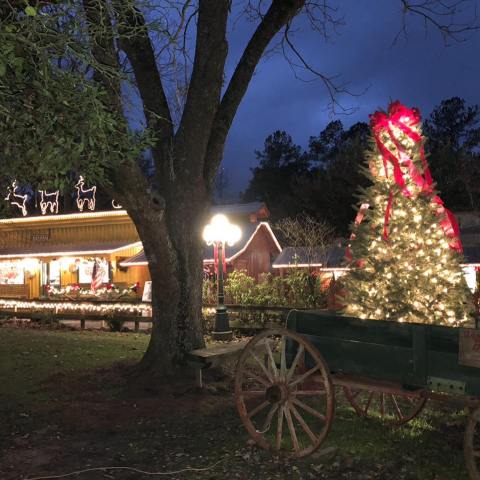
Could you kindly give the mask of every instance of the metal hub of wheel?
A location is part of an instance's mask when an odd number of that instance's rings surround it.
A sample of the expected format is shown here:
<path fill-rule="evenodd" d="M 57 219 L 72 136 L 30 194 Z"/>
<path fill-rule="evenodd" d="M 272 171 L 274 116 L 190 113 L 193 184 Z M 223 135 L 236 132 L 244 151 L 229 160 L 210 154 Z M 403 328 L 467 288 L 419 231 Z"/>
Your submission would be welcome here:
<path fill-rule="evenodd" d="M 464 452 L 467 469 L 471 480 L 480 480 L 480 406 L 473 410 L 468 418 L 466 428 L 464 442 Z"/>
<path fill-rule="evenodd" d="M 279 403 L 285 403 L 285 402 L 289 395 L 288 386 L 285 384 L 274 384 L 266 389 L 265 393 L 265 397 L 268 402 L 273 405 Z"/>
<path fill-rule="evenodd" d="M 334 391 L 327 366 L 316 349 L 299 335 L 282 329 L 264 331 L 252 339 L 244 349 L 237 365 L 235 380 L 235 393 L 237 407 L 243 424 L 254 441 L 262 448 L 295 457 L 303 457 L 315 451 L 325 439 L 332 423 L 334 411 Z"/>

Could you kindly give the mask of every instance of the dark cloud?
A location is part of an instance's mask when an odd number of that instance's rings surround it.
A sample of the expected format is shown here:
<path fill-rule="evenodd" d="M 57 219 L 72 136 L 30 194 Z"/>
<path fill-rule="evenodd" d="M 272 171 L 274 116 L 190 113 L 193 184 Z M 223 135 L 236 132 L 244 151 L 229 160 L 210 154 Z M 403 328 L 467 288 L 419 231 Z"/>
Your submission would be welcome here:
<path fill-rule="evenodd" d="M 331 119 L 340 118 L 347 126 L 357 121 L 368 119 L 368 115 L 379 108 L 386 108 L 390 100 L 398 99 L 410 106 L 417 106 L 425 116 L 444 99 L 454 96 L 464 97 L 469 104 L 480 104 L 480 62 L 479 58 L 480 32 L 471 35 L 467 42 L 445 44 L 439 33 L 432 28 L 425 31 L 423 23 L 414 17 L 409 18 L 408 38 L 401 37 L 393 46 L 393 41 L 401 25 L 400 1 L 349 0 L 340 2 L 346 25 L 328 43 L 316 32 L 311 31 L 300 21 L 299 25 L 304 31 L 296 33 L 295 42 L 314 67 L 329 75 L 340 75 L 340 79 L 349 82 L 348 88 L 353 92 L 367 91 L 358 97 L 340 96 L 342 105 L 358 109 L 351 115 L 332 116 L 327 109 L 329 98 L 325 88 L 319 80 L 307 83 L 295 79 L 289 66 L 281 56 L 277 55 L 261 63 L 238 112 L 230 133 L 225 150 L 224 165 L 230 177 L 230 189 L 243 190 L 250 179 L 250 168 L 255 165 L 254 150 L 262 148 L 265 137 L 276 129 L 282 129 L 291 134 L 295 142 L 305 146 L 310 135 L 318 134 Z M 246 41 L 246 34 L 252 30 L 252 24 L 238 23 L 230 36 L 231 69 L 238 58 Z"/>

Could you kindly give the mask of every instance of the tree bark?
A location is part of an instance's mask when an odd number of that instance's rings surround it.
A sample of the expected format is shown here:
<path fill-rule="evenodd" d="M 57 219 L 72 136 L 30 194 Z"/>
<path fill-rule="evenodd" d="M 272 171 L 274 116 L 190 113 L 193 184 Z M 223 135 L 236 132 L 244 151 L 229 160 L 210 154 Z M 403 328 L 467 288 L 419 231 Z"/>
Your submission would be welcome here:
<path fill-rule="evenodd" d="M 201 288 L 203 271 L 202 266 L 203 248 L 201 242 L 201 229 L 208 206 L 205 196 L 202 201 L 198 194 L 194 207 L 185 201 L 174 208 L 173 217 L 165 213 L 160 215 L 154 211 L 130 211 L 139 232 L 148 261 L 152 281 L 152 298 L 153 320 L 152 336 L 146 353 L 139 366 L 140 371 L 150 375 L 167 377 L 175 375 L 176 371 L 184 365 L 184 356 L 186 352 L 204 346 L 201 313 Z"/>

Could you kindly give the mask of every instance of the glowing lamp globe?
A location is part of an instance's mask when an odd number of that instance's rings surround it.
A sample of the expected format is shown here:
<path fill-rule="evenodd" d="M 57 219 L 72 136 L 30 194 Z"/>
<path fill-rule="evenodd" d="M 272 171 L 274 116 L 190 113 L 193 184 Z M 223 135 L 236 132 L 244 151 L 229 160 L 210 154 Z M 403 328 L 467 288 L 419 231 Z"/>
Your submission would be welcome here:
<path fill-rule="evenodd" d="M 222 214 L 217 214 L 211 218 L 210 224 L 206 225 L 203 231 L 203 238 L 207 245 L 211 245 L 218 242 L 225 243 L 231 246 L 240 240 L 241 236 L 241 229 L 236 225 L 231 224 L 226 216 Z"/>

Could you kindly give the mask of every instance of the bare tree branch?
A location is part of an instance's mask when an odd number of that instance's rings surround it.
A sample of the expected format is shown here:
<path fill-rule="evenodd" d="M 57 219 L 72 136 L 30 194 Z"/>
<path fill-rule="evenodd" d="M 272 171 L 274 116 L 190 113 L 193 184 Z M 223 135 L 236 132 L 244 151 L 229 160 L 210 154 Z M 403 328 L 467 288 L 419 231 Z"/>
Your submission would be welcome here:
<path fill-rule="evenodd" d="M 407 37 L 407 15 L 411 13 L 423 19 L 426 31 L 428 26 L 432 26 L 440 32 L 443 37 L 446 44 L 451 40 L 458 42 L 464 42 L 467 38 L 468 34 L 479 29 L 476 5 L 473 14 L 473 16 L 469 15 L 469 21 L 461 22 L 458 18 L 465 14 L 466 8 L 471 2 L 464 0 L 424 0 L 416 3 L 409 0 L 400 0 L 403 8 L 402 26 L 392 42 L 395 44 L 401 36 Z"/>
<path fill-rule="evenodd" d="M 170 110 L 156 62 L 155 56 L 142 13 L 127 6 L 118 4 L 118 12 L 122 16 L 120 24 L 124 26 L 119 33 L 119 46 L 126 54 L 133 69 L 137 86 L 143 103 L 143 107 L 148 127 L 154 131 L 158 137 L 160 142 L 164 147 L 169 145 L 173 136 L 173 125 Z M 135 35 L 131 35 L 131 29 L 135 29 Z"/>
<path fill-rule="evenodd" d="M 305 59 L 299 50 L 293 43 L 289 36 L 290 25 L 286 25 L 285 32 L 282 41 L 282 48 L 284 56 L 289 63 L 296 78 L 304 81 L 308 81 L 298 75 L 296 69 L 299 67 L 311 73 L 317 78 L 321 79 L 325 86 L 329 95 L 331 108 L 336 113 L 336 107 L 339 107 L 342 113 L 349 114 L 353 113 L 357 109 L 352 107 L 347 108 L 341 105 L 338 101 L 338 96 L 341 94 L 347 94 L 351 96 L 361 96 L 364 92 L 358 93 L 354 93 L 348 90 L 345 84 L 336 83 L 336 78 L 327 76 L 311 66 Z M 300 64 L 296 63 L 291 59 L 287 50 L 286 45 L 300 62 Z"/>
<path fill-rule="evenodd" d="M 269 43 L 283 26 L 301 9 L 306 0 L 274 0 L 255 31 L 246 47 L 224 94 L 213 124 L 208 145 L 205 163 L 204 176 L 209 189 L 211 190 L 217 168 L 220 163 L 226 138 L 232 122 L 239 105 L 245 94 L 258 63 Z"/>
<path fill-rule="evenodd" d="M 301 214 L 297 216 L 285 218 L 277 222 L 274 226 L 281 234 L 285 243 L 289 246 L 294 248 L 295 253 L 301 257 L 300 263 L 306 262 L 309 266 L 314 263 L 320 263 L 326 267 L 334 242 L 334 228 L 325 221 L 316 219 L 306 214 Z"/>
<path fill-rule="evenodd" d="M 199 7 L 195 53 L 192 73 L 183 114 L 175 139 L 176 147 L 194 144 L 197 152 L 196 165 L 190 163 L 183 154 L 179 155 L 180 164 L 176 165 L 179 170 L 189 174 L 189 170 L 196 167 L 203 168 L 202 159 L 207 146 L 208 136 L 219 104 L 228 47 L 226 39 L 226 28 L 228 15 L 230 7 L 230 0 L 200 0 Z M 182 165 L 182 161 L 187 161 L 188 165 Z"/>
<path fill-rule="evenodd" d="M 87 26 L 90 38 L 91 51 L 93 56 L 98 63 L 110 69 L 118 69 L 119 64 L 112 33 L 113 31 L 112 23 L 108 6 L 105 0 L 83 0 L 83 5 L 87 22 Z M 94 80 L 102 84 L 108 94 L 109 103 L 119 112 L 121 109 L 121 104 L 120 81 L 118 76 L 114 77 L 105 75 L 100 69 L 95 69 L 93 75 Z"/>

